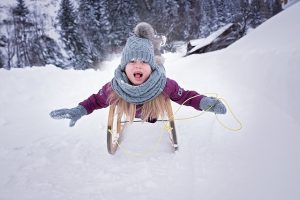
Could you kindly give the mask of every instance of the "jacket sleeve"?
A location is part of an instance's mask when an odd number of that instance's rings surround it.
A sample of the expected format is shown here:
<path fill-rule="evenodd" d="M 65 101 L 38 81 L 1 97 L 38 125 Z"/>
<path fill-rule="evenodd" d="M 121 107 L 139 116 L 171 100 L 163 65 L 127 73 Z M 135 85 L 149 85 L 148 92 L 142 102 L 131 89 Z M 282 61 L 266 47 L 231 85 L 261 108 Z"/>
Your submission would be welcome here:
<path fill-rule="evenodd" d="M 196 109 L 197 110 L 201 110 L 200 107 L 200 103 L 201 99 L 206 95 L 200 95 L 198 92 L 190 90 L 186 90 L 180 87 L 177 82 L 173 80 L 168 78 L 167 81 L 166 85 L 163 92 L 167 96 L 173 101 L 179 104 L 182 104 L 186 106 L 190 106 Z"/>
<path fill-rule="evenodd" d="M 108 107 L 109 105 L 109 100 L 108 98 L 111 91 L 111 84 L 112 83 L 108 82 L 101 88 L 97 94 L 92 94 L 90 97 L 83 101 L 78 104 L 82 106 L 87 110 L 87 114 L 89 114 L 93 112 L 94 110 Z"/>

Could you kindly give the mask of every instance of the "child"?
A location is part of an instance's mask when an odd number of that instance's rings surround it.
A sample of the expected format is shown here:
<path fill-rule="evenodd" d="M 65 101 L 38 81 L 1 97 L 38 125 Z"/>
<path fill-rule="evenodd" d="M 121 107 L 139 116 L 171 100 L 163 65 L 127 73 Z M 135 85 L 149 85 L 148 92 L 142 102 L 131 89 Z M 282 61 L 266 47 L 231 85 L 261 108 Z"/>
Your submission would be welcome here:
<path fill-rule="evenodd" d="M 170 99 L 175 102 L 181 104 L 185 101 L 184 105 L 191 106 L 198 110 L 210 111 L 216 114 L 226 114 L 226 107 L 221 101 L 213 97 L 209 97 L 201 95 L 194 91 L 185 90 L 178 85 L 176 81 L 170 79 L 165 76 L 165 71 L 160 57 L 155 58 L 153 44 L 156 46 L 153 28 L 148 24 L 143 22 L 138 24 L 135 28 L 133 36 L 129 37 L 123 50 L 120 64 L 116 70 L 112 80 L 104 85 L 97 94 L 93 94 L 87 99 L 82 101 L 76 108 L 55 110 L 50 113 L 50 116 L 55 119 L 59 119 L 66 118 L 71 120 L 69 126 L 74 126 L 77 120 L 83 116 L 91 113 L 95 110 L 107 107 L 110 105 L 117 106 L 117 111 L 123 114 L 132 122 L 135 118 L 139 118 L 145 121 L 153 123 L 156 122 L 157 118 L 164 115 L 166 106 L 166 101 Z M 186 102 L 185 102 L 188 98 L 192 98 Z"/>

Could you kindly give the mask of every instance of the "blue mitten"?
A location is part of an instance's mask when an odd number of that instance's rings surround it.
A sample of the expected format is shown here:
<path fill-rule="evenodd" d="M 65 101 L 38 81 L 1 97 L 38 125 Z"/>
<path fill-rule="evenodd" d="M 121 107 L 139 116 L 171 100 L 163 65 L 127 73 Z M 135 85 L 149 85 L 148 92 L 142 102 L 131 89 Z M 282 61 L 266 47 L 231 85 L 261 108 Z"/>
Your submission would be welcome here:
<path fill-rule="evenodd" d="M 216 114 L 225 114 L 226 112 L 226 108 L 224 104 L 221 101 L 214 97 L 203 97 L 200 102 L 200 109 L 204 111 L 208 111 L 213 112 Z"/>
<path fill-rule="evenodd" d="M 79 105 L 77 107 L 69 109 L 63 109 L 55 110 L 50 113 L 50 116 L 55 119 L 69 119 L 71 120 L 69 124 L 70 127 L 73 127 L 78 119 L 79 119 L 83 116 L 87 114 L 87 112 L 85 108 L 83 106 Z"/>

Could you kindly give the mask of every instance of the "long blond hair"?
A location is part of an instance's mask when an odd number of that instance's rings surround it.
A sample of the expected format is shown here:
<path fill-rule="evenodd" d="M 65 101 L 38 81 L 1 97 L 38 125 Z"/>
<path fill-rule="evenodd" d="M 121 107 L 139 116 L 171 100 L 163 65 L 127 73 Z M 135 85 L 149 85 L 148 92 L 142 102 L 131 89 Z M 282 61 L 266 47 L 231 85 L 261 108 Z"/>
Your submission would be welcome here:
<path fill-rule="evenodd" d="M 166 97 L 162 92 L 161 94 L 152 100 L 143 104 L 141 108 L 141 118 L 143 121 L 147 121 L 153 119 L 157 119 L 165 116 L 166 112 L 167 105 L 167 101 L 168 97 Z M 128 120 L 131 122 L 133 122 L 137 110 L 136 105 L 125 101 L 124 99 L 119 96 L 112 90 L 111 91 L 109 97 L 109 102 L 110 106 L 113 106 L 117 108 L 117 113 L 125 116 L 127 121 Z"/>

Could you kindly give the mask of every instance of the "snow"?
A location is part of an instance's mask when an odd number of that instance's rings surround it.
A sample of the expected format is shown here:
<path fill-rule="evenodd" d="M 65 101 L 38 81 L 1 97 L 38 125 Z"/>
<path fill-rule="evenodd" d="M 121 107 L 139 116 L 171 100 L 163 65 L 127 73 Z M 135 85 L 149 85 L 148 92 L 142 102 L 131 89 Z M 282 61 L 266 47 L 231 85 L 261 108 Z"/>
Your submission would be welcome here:
<path fill-rule="evenodd" d="M 97 92 L 103 84 L 111 79 L 114 69 L 118 64 L 120 57 L 108 62 L 98 71 L 89 70 L 85 71 L 61 70 L 53 66 L 38 68 L 14 69 L 10 71 L 0 69 L 0 78 L 2 82 L 0 89 L 0 200 L 62 200 L 89 200 L 148 199 L 155 200 L 172 199 L 176 200 L 189 199 L 223 200 L 242 199 L 298 200 L 300 196 L 300 155 L 300 109 L 298 104 L 300 100 L 299 85 L 300 42 L 298 38 L 300 34 L 300 27 L 297 26 L 300 13 L 300 2 L 280 13 L 226 49 L 201 55 L 193 55 L 182 58 L 175 55 L 167 55 L 166 62 L 167 75 L 176 80 L 183 88 L 196 90 L 202 93 L 217 93 L 226 100 L 243 125 L 240 131 L 234 132 L 222 127 L 212 113 L 206 113 L 196 118 L 176 121 L 176 125 L 180 150 L 176 154 L 172 153 L 161 123 L 152 124 L 135 123 L 126 129 L 121 149 L 113 156 L 108 154 L 106 148 L 106 126 L 108 109 L 100 110 L 82 118 L 73 128 L 69 128 L 67 120 L 54 120 L 49 117 L 50 110 L 66 107 L 70 108 L 93 93 Z M 182 106 L 176 118 L 189 117 L 199 114 L 196 110 Z M 220 121 L 233 128 L 239 127 L 229 112 L 226 116 L 219 116 Z M 180 105 L 173 104 L 173 110 L 177 109 Z"/>

